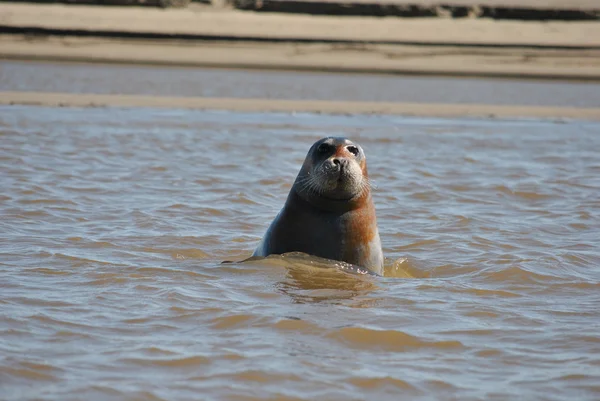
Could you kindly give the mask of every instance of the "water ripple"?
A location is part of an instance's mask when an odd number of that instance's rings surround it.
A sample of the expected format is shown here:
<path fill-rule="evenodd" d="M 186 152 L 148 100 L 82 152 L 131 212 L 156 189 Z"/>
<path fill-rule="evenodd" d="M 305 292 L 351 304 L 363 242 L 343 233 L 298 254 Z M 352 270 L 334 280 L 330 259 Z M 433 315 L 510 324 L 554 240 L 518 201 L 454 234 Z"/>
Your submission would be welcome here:
<path fill-rule="evenodd" d="M 384 398 L 597 400 L 599 396 L 600 340 L 600 281 L 598 237 L 600 231 L 599 124 L 570 121 L 560 124 L 543 121 L 439 120 L 385 116 L 333 116 L 310 114 L 265 114 L 143 109 L 79 109 L 0 106 L 0 232 L 0 373 L 4 400 L 128 399 L 137 400 L 232 399 L 359 399 Z M 310 143 L 320 135 L 347 135 L 361 143 L 367 155 L 386 262 L 385 277 L 362 276 L 340 271 L 337 264 L 299 255 L 288 255 L 244 262 L 282 205 Z"/>

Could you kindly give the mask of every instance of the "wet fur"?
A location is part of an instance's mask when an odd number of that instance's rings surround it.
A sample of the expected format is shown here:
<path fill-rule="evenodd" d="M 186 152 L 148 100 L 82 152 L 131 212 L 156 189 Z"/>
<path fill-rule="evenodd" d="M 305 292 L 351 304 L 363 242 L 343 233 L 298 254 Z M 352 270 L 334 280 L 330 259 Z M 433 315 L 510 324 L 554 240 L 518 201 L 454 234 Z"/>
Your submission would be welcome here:
<path fill-rule="evenodd" d="M 372 201 L 364 153 L 360 147 L 344 138 L 323 138 L 311 147 L 283 208 L 271 224 L 253 256 L 265 256 L 298 251 L 325 258 L 342 261 L 367 268 L 378 274 L 382 274 L 383 266 L 383 258 L 376 220 L 375 209 Z M 319 151 L 319 146 L 324 143 L 333 145 L 330 152 Z M 359 148 L 360 152 L 358 156 L 348 153 L 348 146 Z M 338 167 L 332 163 L 334 159 L 338 160 Z"/>

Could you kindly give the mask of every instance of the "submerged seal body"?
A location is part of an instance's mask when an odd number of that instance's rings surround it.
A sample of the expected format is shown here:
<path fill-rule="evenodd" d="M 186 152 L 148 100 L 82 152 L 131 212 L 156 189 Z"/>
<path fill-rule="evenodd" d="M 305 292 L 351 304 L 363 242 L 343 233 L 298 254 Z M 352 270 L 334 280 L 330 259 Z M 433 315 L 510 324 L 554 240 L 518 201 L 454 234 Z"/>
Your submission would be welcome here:
<path fill-rule="evenodd" d="M 282 209 L 271 224 L 253 255 L 266 257 L 271 254 L 281 254 L 289 252 L 301 252 L 324 258 L 342 261 L 366 268 L 382 275 L 384 262 L 367 172 L 366 158 L 361 147 L 346 138 L 328 137 L 315 142 L 310 149 Z"/>

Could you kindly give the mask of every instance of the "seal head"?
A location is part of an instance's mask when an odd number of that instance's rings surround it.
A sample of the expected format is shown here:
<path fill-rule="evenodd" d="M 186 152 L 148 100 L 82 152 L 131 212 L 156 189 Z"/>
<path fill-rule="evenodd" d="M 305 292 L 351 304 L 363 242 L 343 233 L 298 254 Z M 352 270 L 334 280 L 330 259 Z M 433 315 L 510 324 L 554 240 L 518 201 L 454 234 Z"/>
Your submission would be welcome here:
<path fill-rule="evenodd" d="M 313 144 L 308 153 L 283 208 L 271 224 L 253 256 L 265 256 L 290 252 L 302 252 L 324 258 L 342 261 L 366 268 L 381 275 L 383 268 L 383 258 L 376 220 L 375 209 L 372 201 L 365 154 L 359 145 L 345 138 L 337 137 L 328 137 L 320 140 Z"/>

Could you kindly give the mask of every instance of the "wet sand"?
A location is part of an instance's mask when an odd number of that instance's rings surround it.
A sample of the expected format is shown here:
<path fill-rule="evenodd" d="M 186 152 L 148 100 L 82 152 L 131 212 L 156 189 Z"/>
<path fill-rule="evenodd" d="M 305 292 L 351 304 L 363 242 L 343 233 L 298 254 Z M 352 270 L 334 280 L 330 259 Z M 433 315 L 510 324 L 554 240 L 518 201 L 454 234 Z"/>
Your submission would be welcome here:
<path fill-rule="evenodd" d="M 225 42 L 221 41 L 118 39 L 84 37 L 0 35 L 0 58 L 18 60 L 56 61 L 175 66 L 237 68 L 248 69 L 377 73 L 423 75 L 535 78 L 573 80 L 600 80 L 600 49 L 583 49 L 476 47 L 428 45 L 429 46 L 367 43 L 289 43 L 238 41 Z"/>
<path fill-rule="evenodd" d="M 531 106 L 502 106 L 498 105 L 415 103 L 339 101 L 291 100 L 224 98 L 157 97 L 153 96 L 52 93 L 27 92 L 0 92 L 0 104 L 16 104 L 58 107 L 133 107 L 220 110 L 227 110 L 245 112 L 298 112 L 344 114 L 381 114 L 437 117 L 519 118 L 560 118 L 594 120 L 600 120 L 600 108 L 541 107 Z"/>

